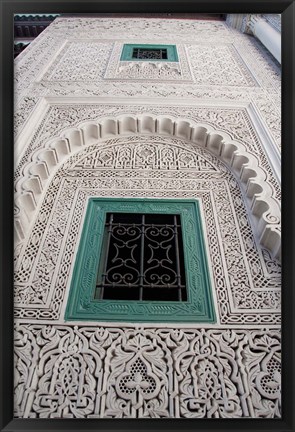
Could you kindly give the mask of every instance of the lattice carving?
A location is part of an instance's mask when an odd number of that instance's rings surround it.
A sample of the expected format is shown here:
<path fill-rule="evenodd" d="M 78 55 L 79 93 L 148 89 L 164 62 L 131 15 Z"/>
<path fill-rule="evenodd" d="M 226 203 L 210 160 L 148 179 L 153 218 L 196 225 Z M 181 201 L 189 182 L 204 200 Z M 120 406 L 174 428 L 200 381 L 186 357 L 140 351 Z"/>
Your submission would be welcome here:
<path fill-rule="evenodd" d="M 162 62 L 159 65 L 155 63 L 149 62 L 121 62 L 118 71 L 116 75 L 118 78 L 129 79 L 140 79 L 144 80 L 149 79 L 164 79 L 177 80 L 181 76 L 181 72 L 179 67 L 177 64 Z"/>
<path fill-rule="evenodd" d="M 208 85 L 245 86 L 257 86 L 256 82 L 234 47 L 222 46 L 214 47 L 210 45 L 208 46 L 200 45 L 202 46 L 191 45 L 187 46 L 188 54 L 191 63 L 195 81 L 198 85 Z"/>
<path fill-rule="evenodd" d="M 270 276 L 263 261 L 263 257 L 256 244 L 237 182 L 221 162 L 205 150 L 175 139 L 176 147 L 171 146 L 171 138 L 165 143 L 166 149 L 170 149 L 174 155 L 185 154 L 190 156 L 187 167 L 172 171 L 160 152 L 165 148 L 163 144 L 152 145 L 153 140 L 159 142 L 159 137 L 136 137 L 133 146 L 117 139 L 109 142 L 118 145 L 102 147 L 99 152 L 96 145 L 83 150 L 68 160 L 64 165 L 64 170 L 57 174 L 48 190 L 35 226 L 26 247 L 23 251 L 16 266 L 16 316 L 21 317 L 31 317 L 60 319 L 60 311 L 64 290 L 67 283 L 80 228 L 83 222 L 82 216 L 85 208 L 88 196 L 143 197 L 158 197 L 201 198 L 205 215 L 210 254 L 212 257 L 214 281 L 218 298 L 218 309 L 222 323 L 279 323 L 280 293 L 279 267 L 276 262 L 276 273 Z M 120 167 L 116 169 L 120 155 L 124 155 L 127 147 L 132 155 L 141 154 L 141 165 L 134 169 L 135 157 L 129 168 L 122 171 Z M 190 163 L 191 159 L 202 168 L 197 172 Z M 33 307 L 36 301 L 43 305 L 43 309 Z M 55 269 L 58 264 L 58 279 L 54 279 Z M 221 241 L 216 236 L 216 231 L 220 231 Z M 64 238 L 68 238 L 65 246 L 61 247 Z M 153 168 L 161 165 L 159 172 Z M 109 158 L 102 158 L 106 151 Z M 199 161 L 204 161 L 203 170 Z M 43 231 L 47 225 L 46 235 Z M 105 163 L 110 159 L 113 163 Z M 224 275 L 229 274 L 229 280 Z M 144 154 L 146 163 L 142 158 Z"/>
<path fill-rule="evenodd" d="M 124 45 L 120 43 L 115 43 L 112 53 L 109 60 L 107 69 L 104 77 L 105 79 L 120 80 L 157 80 L 191 82 L 193 82 L 193 77 L 190 68 L 185 48 L 182 44 L 177 44 L 177 50 L 179 61 L 177 62 L 167 62 L 163 61 L 159 62 L 147 61 L 149 62 L 127 61 L 120 61 L 121 53 Z"/>
<path fill-rule="evenodd" d="M 108 147 L 104 149 L 95 150 L 94 152 L 87 152 L 87 156 L 82 157 L 71 169 L 90 170 L 105 168 L 118 169 L 132 169 L 139 170 L 145 169 L 182 170 L 195 169 L 198 171 L 213 172 L 217 169 L 206 158 L 196 153 L 180 147 L 169 147 L 160 143 L 154 144 L 140 144 L 132 146 L 126 144 L 119 147 Z"/>
<path fill-rule="evenodd" d="M 37 173 L 19 182 L 18 187 L 19 194 L 16 198 L 16 204 L 20 207 L 24 207 L 24 212 L 16 220 L 22 231 L 25 231 L 25 217 L 32 217 L 41 192 L 48 182 L 48 175 L 40 176 L 40 170 L 44 171 L 46 166 L 49 173 L 54 169 L 58 162 L 63 160 L 68 153 L 78 147 L 85 146 L 92 142 L 104 137 L 120 134 L 155 132 L 165 135 L 174 135 L 186 138 L 216 154 L 236 173 L 242 182 L 247 198 L 250 198 L 250 206 L 253 216 L 257 217 L 257 235 L 262 245 L 270 250 L 272 256 L 280 259 L 280 232 L 279 228 L 280 216 L 279 206 L 272 196 L 273 192 L 271 187 L 265 180 L 265 171 L 259 166 L 257 156 L 246 150 L 245 146 L 238 142 L 233 141 L 226 135 L 213 131 L 205 124 L 197 125 L 182 119 L 174 120 L 168 117 L 161 117 L 157 119 L 147 115 L 135 118 L 130 116 L 117 119 L 103 119 L 99 124 L 87 123 L 78 129 L 71 129 L 63 134 L 59 139 L 50 142 L 44 150 L 36 152 L 33 159 L 28 168 L 30 174 Z M 149 167 L 153 156 L 153 150 L 146 148 L 143 157 L 148 156 L 145 163 L 145 168 Z M 102 156 L 106 164 L 112 157 L 111 150 L 107 150 Z M 181 168 L 181 163 L 178 159 L 178 168 Z"/>
<path fill-rule="evenodd" d="M 107 64 L 112 47 L 112 43 L 108 42 L 96 42 L 76 41 L 74 42 L 70 42 L 64 46 L 62 52 L 55 59 L 53 64 L 45 74 L 41 78 L 42 81 L 84 81 L 96 81 L 102 78 Z"/>
<path fill-rule="evenodd" d="M 156 78 L 157 69 L 150 68 L 151 72 L 144 72 L 144 79 L 140 79 L 140 73 L 136 73 L 137 78 L 128 77 L 124 82 L 124 73 L 118 69 L 119 53 L 110 57 L 109 48 L 113 44 L 120 46 L 114 38 L 114 23 L 108 19 L 72 19 L 56 19 L 16 60 L 15 74 L 16 82 L 16 116 L 15 127 L 19 133 L 33 111 L 34 105 L 30 104 L 27 98 L 33 97 L 37 100 L 44 96 L 129 96 L 162 98 L 168 96 L 186 99 L 199 98 L 227 100 L 250 101 L 256 104 L 268 129 L 273 136 L 276 143 L 280 147 L 280 102 L 276 101 L 280 91 L 280 71 L 278 66 L 269 56 L 267 52 L 257 40 L 228 28 L 225 23 L 217 22 L 174 20 L 132 20 L 132 25 L 125 19 L 117 19 L 115 25 L 126 42 L 147 43 L 179 41 L 178 48 L 180 55 L 180 75 L 174 74 L 176 85 L 170 80 L 169 84 L 164 82 L 159 86 L 154 86 L 152 81 Z M 207 55 L 198 57 L 204 59 L 201 76 L 199 64 L 192 59 L 187 61 L 186 48 L 195 53 L 206 51 Z M 103 79 L 102 75 L 107 61 L 110 81 Z M 196 84 L 184 84 L 192 80 L 192 71 L 197 78 Z M 270 107 L 266 110 L 260 108 L 262 99 Z M 102 49 L 99 61 L 93 61 L 97 56 L 97 49 Z M 220 56 L 222 52 L 227 55 L 226 60 Z M 152 79 L 151 83 L 146 82 L 147 75 Z M 262 91 L 257 93 L 257 85 L 261 86 Z M 82 69 L 87 82 L 83 82 Z M 261 103 L 255 102 L 258 94 Z M 189 61 L 195 64 L 191 69 Z M 168 72 L 166 65 L 162 72 Z M 183 83 L 180 88 L 179 79 Z"/>
<path fill-rule="evenodd" d="M 140 328 L 136 329 L 89 327 L 75 327 L 29 324 L 16 327 L 16 394 L 23 396 L 15 400 L 15 417 L 38 418 L 229 418 L 235 417 L 280 418 L 280 387 L 281 377 L 280 354 L 280 332 L 268 330 L 201 330 L 185 329 L 181 330 Z"/>
<path fill-rule="evenodd" d="M 233 174 L 228 168 L 230 160 L 219 158 L 225 148 L 215 135 L 247 152 L 266 185 L 265 193 L 277 203 L 280 198 L 280 186 L 273 172 L 266 144 L 280 148 L 280 69 L 257 39 L 230 28 L 223 22 L 165 19 L 58 18 L 15 59 L 15 125 L 18 163 L 15 175 L 15 189 L 22 198 L 15 207 L 16 229 L 20 241 L 15 250 L 15 417 L 23 418 L 281 418 L 280 388 L 281 376 L 280 353 L 280 264 L 260 242 L 256 234 L 257 223 L 250 216 L 242 191 L 253 174 L 240 154 L 236 160 L 230 150 Z M 216 311 L 218 322 L 212 325 L 155 324 L 77 323 L 65 322 L 64 317 L 72 272 L 88 198 L 94 196 L 124 198 L 197 198 L 200 203 Z M 159 69 L 150 61 L 140 68 L 130 68 L 130 62 L 119 62 L 122 43 L 139 44 L 177 44 L 179 63 L 164 64 Z M 272 218 L 279 216 L 265 212 L 265 220 L 280 232 L 280 225 Z M 265 18 L 278 29 L 279 21 Z"/>

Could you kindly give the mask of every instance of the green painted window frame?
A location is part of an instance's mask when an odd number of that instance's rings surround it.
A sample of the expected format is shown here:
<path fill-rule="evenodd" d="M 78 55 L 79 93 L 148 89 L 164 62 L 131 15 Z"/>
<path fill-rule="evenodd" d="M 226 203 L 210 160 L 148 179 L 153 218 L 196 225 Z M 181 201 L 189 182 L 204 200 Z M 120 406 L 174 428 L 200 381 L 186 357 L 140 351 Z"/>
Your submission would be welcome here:
<path fill-rule="evenodd" d="M 120 61 L 145 61 L 152 62 L 156 61 L 156 62 L 160 61 L 169 62 L 179 62 L 178 57 L 177 50 L 175 45 L 163 45 L 141 44 L 124 44 L 123 47 L 120 59 Z M 145 49 L 143 48 L 158 49 L 166 49 L 167 51 L 167 59 L 136 59 L 132 58 L 133 48 Z"/>
<path fill-rule="evenodd" d="M 81 236 L 74 267 L 65 315 L 65 321 L 93 321 L 116 322 L 144 322 L 211 323 L 216 322 L 208 264 L 206 255 L 204 237 L 198 200 L 151 199 L 129 198 L 124 199 L 110 198 L 90 198 L 88 203 Z M 181 220 L 187 293 L 188 300 L 180 302 L 174 301 L 146 301 L 102 300 L 94 299 L 95 288 L 107 212 L 179 214 Z"/>

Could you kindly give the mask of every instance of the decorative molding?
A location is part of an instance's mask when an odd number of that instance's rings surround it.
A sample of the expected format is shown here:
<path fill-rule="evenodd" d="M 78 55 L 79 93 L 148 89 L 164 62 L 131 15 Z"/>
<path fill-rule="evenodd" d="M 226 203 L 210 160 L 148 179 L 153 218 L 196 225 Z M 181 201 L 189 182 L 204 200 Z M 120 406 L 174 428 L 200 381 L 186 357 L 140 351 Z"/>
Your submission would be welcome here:
<path fill-rule="evenodd" d="M 281 18 L 279 14 L 228 14 L 226 20 L 229 26 L 248 34 L 253 35 L 259 39 L 262 43 L 276 59 L 281 64 Z"/>
<path fill-rule="evenodd" d="M 180 41 L 197 38 L 201 40 L 208 39 L 221 40 L 219 39 L 228 40 L 230 37 L 230 33 L 225 23 L 221 21 L 208 21 L 176 19 L 162 19 L 142 18 L 138 19 L 120 18 L 57 18 L 51 26 L 52 33 L 58 37 L 62 36 L 66 38 L 78 38 L 82 37 L 87 39 L 100 38 L 110 39 L 114 40 L 120 31 L 120 36 L 117 40 L 127 39 L 129 43 L 155 43 L 155 41 L 162 44 L 166 44 L 166 41 L 175 41 L 175 37 Z M 170 31 L 173 27 L 173 33 Z"/>
<path fill-rule="evenodd" d="M 169 45 L 147 44 L 124 44 L 122 48 L 121 56 L 120 57 L 120 61 L 132 61 L 136 60 L 145 61 L 157 60 L 161 62 L 165 60 L 169 62 L 178 62 L 178 57 L 177 50 L 175 45 Z M 141 54 L 138 58 L 132 56 L 135 49 L 138 55 L 139 50 Z M 144 55 L 142 54 L 144 50 Z M 155 51 L 160 51 L 158 53 Z M 163 51 L 161 55 L 161 51 Z M 153 51 L 153 53 L 150 52 Z"/>
<path fill-rule="evenodd" d="M 276 30 L 273 26 L 269 24 L 268 20 L 263 18 L 264 17 L 252 15 L 250 19 L 249 26 L 254 36 L 258 38 L 262 43 L 276 59 L 281 64 L 281 33 Z"/>
<path fill-rule="evenodd" d="M 226 22 L 177 19 L 79 18 L 58 18 L 19 55 L 15 62 L 15 142 L 16 150 L 15 189 L 18 202 L 15 208 L 16 231 L 15 266 L 15 417 L 24 418 L 281 418 L 280 378 L 281 269 L 279 260 L 280 230 L 280 111 L 281 74 L 280 67 L 258 40 L 231 27 Z M 157 323 L 99 322 L 65 322 L 64 317 L 88 200 L 92 197 L 191 200 L 199 201 L 216 318 L 216 323 Z M 115 48 L 123 44 L 176 44 L 181 60 L 174 71 L 168 68 L 158 71 L 153 64 L 146 63 L 145 71 L 120 70 Z"/>
<path fill-rule="evenodd" d="M 153 133 L 181 137 L 206 148 L 215 155 L 219 156 L 233 172 L 237 175 L 243 186 L 251 211 L 253 215 L 258 237 L 261 244 L 269 250 L 274 257 L 280 259 L 280 209 L 273 197 L 272 189 L 266 182 L 266 175 L 264 171 L 259 165 L 259 161 L 255 155 L 250 153 L 246 147 L 239 142 L 231 140 L 229 136 L 219 131 L 215 131 L 203 124 L 195 124 L 184 119 L 175 119 L 167 117 L 156 118 L 148 115 L 141 116 L 125 116 L 118 119 L 110 118 L 103 119 L 98 123 L 87 123 L 76 129 L 70 129 L 58 138 L 49 142 L 45 148 L 35 153 L 32 161 L 27 167 L 29 178 L 24 178 L 17 186 L 18 195 L 14 198 L 20 211 L 15 227 L 21 240 L 29 223 L 34 214 L 43 191 L 50 179 L 51 172 L 55 172 L 61 162 L 73 152 L 77 151 L 82 146 L 87 146 L 95 141 L 116 135 Z"/>
<path fill-rule="evenodd" d="M 259 110 L 256 105 L 251 103 L 247 109 L 250 118 L 256 130 L 265 149 L 268 156 L 268 159 L 278 182 L 281 184 L 281 155 L 278 148 L 274 143 L 269 133 L 268 129 L 266 129 Z M 267 110 L 271 110 L 271 105 L 264 105 L 262 109 Z M 275 123 L 277 119 L 276 112 L 273 112 L 272 117 Z M 280 129 L 276 131 L 280 137 Z M 256 103 L 259 103 L 258 98 Z M 271 115 L 271 112 L 268 113 Z"/>
<path fill-rule="evenodd" d="M 15 317 L 27 319 L 61 319 L 62 300 L 67 298 L 65 287 L 69 287 L 75 254 L 77 249 L 88 197 L 98 196 L 102 197 L 193 198 L 201 200 L 203 216 L 208 247 L 208 256 L 211 256 L 212 274 L 217 297 L 217 308 L 221 323 L 232 325 L 243 324 L 275 325 L 280 323 L 280 265 L 264 250 L 259 251 L 258 245 L 253 235 L 239 186 L 233 176 L 223 163 L 205 149 L 176 138 L 158 137 L 147 135 L 112 139 L 100 145 L 99 152 L 96 144 L 82 150 L 64 162 L 62 169 L 56 173 L 45 195 L 32 231 L 15 264 Z M 168 157 L 171 152 L 180 150 L 186 163 L 179 171 L 169 163 L 170 157 L 159 158 L 159 151 L 166 152 Z M 207 160 L 207 168 L 213 165 L 216 170 L 197 170 L 197 155 Z M 136 167 L 122 164 L 124 154 L 130 154 L 126 160 L 132 160 Z M 153 157 L 144 157 L 146 148 L 152 153 Z M 162 169 L 153 169 L 153 163 Z"/>
<path fill-rule="evenodd" d="M 87 210 L 83 224 L 83 232 L 80 240 L 75 262 L 65 316 L 65 321 L 88 321 L 159 322 L 193 322 L 212 323 L 216 322 L 212 298 L 212 292 L 199 205 L 197 200 L 162 199 L 98 198 L 89 198 Z M 105 229 L 106 214 L 115 212 L 123 213 L 180 215 L 184 261 L 185 288 L 188 298 L 184 301 L 153 301 L 107 300 L 99 301 L 94 295 Z M 145 231 L 150 234 L 152 255 L 145 254 L 145 261 L 149 262 L 148 256 L 152 262 L 150 268 L 146 265 L 143 278 L 147 278 L 149 285 L 153 284 L 156 291 L 158 282 L 168 284 L 172 288 L 176 274 L 171 266 L 172 262 L 168 254 L 163 263 L 166 273 L 161 282 L 156 280 L 157 272 L 155 265 L 158 256 L 156 249 L 160 248 L 171 247 L 167 241 L 172 234 L 167 225 L 164 229 L 164 239 L 159 246 L 153 247 L 157 227 Z M 199 165 L 210 171 L 210 166 L 207 160 L 200 157 L 197 158 L 185 151 L 181 151 L 177 161 L 174 150 L 164 148 L 157 162 L 170 163 L 172 158 L 185 168 L 197 160 Z M 121 289 L 128 289 L 128 280 L 129 286 L 134 285 L 137 275 L 135 260 L 136 252 L 131 251 L 131 259 L 127 258 L 128 276 Z M 141 148 L 137 146 L 137 151 L 138 162 L 144 163 L 146 168 L 156 161 L 154 150 L 146 146 Z M 82 160 L 82 164 L 86 162 L 86 169 L 95 169 L 99 163 L 107 163 L 106 154 L 97 156 L 95 167 L 91 167 L 91 161 L 89 156 Z M 115 266 L 115 273 L 112 273 L 111 280 L 118 282 L 117 276 L 120 271 L 118 260 Z M 124 158 L 119 161 L 128 163 L 131 151 L 125 147 Z M 128 235 L 130 239 L 138 236 L 138 229 L 133 227 Z M 120 238 L 121 224 L 115 234 L 116 239 Z"/>
<path fill-rule="evenodd" d="M 137 61 L 121 61 L 121 55 L 124 44 L 122 43 L 115 42 L 113 50 L 109 60 L 107 68 L 103 79 L 114 80 L 118 80 L 122 81 L 127 80 L 146 80 L 193 82 L 193 77 L 190 68 L 185 48 L 182 44 L 177 44 L 178 61 L 160 61 L 162 62 L 150 61 L 145 62 Z"/>
<path fill-rule="evenodd" d="M 119 42 L 115 39 L 111 19 L 71 19 L 57 18 L 15 61 L 16 95 L 16 117 L 15 126 L 19 132 L 35 106 L 28 98 L 38 99 L 44 96 L 111 96 L 152 98 L 174 97 L 188 101 L 197 98 L 246 101 L 250 99 L 255 104 L 256 94 L 264 104 L 272 105 L 270 109 L 261 111 L 261 115 L 279 147 L 280 143 L 280 101 L 276 102 L 280 91 L 280 71 L 258 41 L 229 28 L 222 22 L 140 19 L 132 20 L 132 26 L 128 19 L 115 19 L 116 25 L 127 43 L 153 43 L 158 42 L 171 43 L 169 27 L 173 24 L 173 40 L 181 41 L 178 45 L 180 50 L 188 45 L 192 53 L 207 47 L 208 53 L 207 57 L 211 63 L 207 73 L 201 77 L 202 86 L 192 82 L 192 69 L 183 63 L 181 70 L 182 78 L 186 76 L 191 83 L 182 80 L 174 83 L 161 78 L 162 85 L 153 86 L 153 81 L 130 79 L 124 81 L 123 77 L 113 80 L 103 80 L 104 66 L 98 66 L 108 61 L 108 68 L 113 68 L 114 64 L 110 61 L 108 52 L 105 48 Z M 221 50 L 231 50 L 230 65 L 221 58 L 217 65 L 220 72 L 211 85 L 211 72 L 217 60 L 209 54 L 214 49 L 218 53 L 219 46 Z M 252 74 L 253 87 L 242 88 L 233 82 L 251 84 L 249 78 Z M 101 47 L 105 47 L 98 62 L 93 62 L 93 58 L 98 55 L 96 50 Z M 40 80 L 43 76 L 47 77 L 48 66 L 53 74 L 50 79 Z M 84 82 L 80 70 L 84 70 L 90 81 Z M 258 92 L 257 83 L 263 88 L 263 92 Z M 158 71 L 151 66 L 151 73 Z M 72 76 L 76 77 L 79 80 L 73 80 Z M 184 53 L 183 60 L 188 57 Z M 91 66 L 86 70 L 85 65 Z"/>

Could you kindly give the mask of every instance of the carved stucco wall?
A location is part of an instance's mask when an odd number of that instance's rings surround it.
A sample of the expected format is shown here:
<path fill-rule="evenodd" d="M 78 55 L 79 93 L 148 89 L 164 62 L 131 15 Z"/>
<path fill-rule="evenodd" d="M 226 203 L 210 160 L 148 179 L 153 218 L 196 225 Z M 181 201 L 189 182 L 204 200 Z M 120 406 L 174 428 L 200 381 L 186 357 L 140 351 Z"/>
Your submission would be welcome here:
<path fill-rule="evenodd" d="M 177 20 L 60 18 L 48 27 L 16 60 L 16 160 L 15 339 L 15 416 L 30 418 L 90 418 L 183 417 L 187 418 L 280 417 L 280 264 L 277 258 L 279 233 L 280 173 L 280 70 L 257 41 L 230 28 L 223 22 Z M 199 198 L 201 205 L 215 306 L 218 322 L 212 325 L 149 324 L 64 322 L 64 313 L 87 200 L 89 196 L 117 197 Z M 176 43 L 180 60 L 178 65 L 163 65 L 162 70 L 151 63 L 141 67 L 119 63 L 121 41 L 128 43 Z M 275 236 L 266 249 L 260 234 L 264 222 Z"/>

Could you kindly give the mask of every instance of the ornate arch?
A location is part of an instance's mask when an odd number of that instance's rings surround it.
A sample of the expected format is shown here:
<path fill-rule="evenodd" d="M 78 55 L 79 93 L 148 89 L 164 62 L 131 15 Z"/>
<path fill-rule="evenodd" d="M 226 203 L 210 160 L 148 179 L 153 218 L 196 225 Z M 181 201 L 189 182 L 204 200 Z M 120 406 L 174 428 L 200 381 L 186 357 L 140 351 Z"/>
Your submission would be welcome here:
<path fill-rule="evenodd" d="M 154 135 L 176 137 L 187 141 L 194 145 L 202 147 L 222 161 L 235 176 L 240 185 L 246 206 L 252 218 L 256 231 L 256 235 L 262 246 L 269 250 L 273 257 L 280 259 L 281 253 L 280 214 L 279 204 L 273 196 L 272 186 L 268 183 L 266 173 L 260 165 L 258 157 L 247 150 L 246 146 L 240 142 L 232 139 L 229 135 L 222 131 L 216 130 L 207 124 L 195 123 L 184 118 L 174 118 L 170 116 L 156 116 L 145 114 L 136 116 L 132 115 L 125 115 L 114 118 L 105 117 L 95 122 L 83 122 L 76 128 L 71 128 L 50 140 L 40 149 L 33 154 L 30 161 L 24 169 L 23 176 L 16 184 L 16 214 L 15 223 L 16 243 L 24 239 L 48 185 L 56 172 L 65 162 L 68 158 L 81 150 L 106 141 L 119 136 Z"/>

